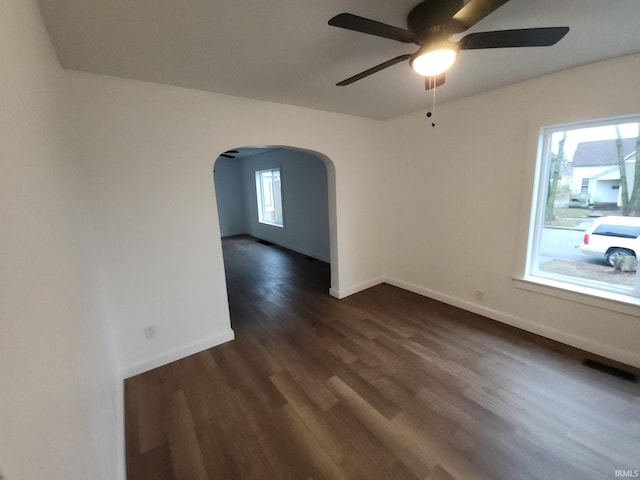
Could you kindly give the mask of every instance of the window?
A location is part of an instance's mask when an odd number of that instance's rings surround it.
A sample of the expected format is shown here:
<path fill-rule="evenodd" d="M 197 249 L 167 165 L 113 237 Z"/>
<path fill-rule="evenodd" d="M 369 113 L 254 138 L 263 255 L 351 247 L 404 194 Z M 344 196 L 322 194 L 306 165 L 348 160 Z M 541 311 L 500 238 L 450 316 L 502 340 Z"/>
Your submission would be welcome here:
<path fill-rule="evenodd" d="M 283 218 L 281 188 L 281 180 L 280 169 L 270 169 L 255 172 L 258 213 L 258 218 L 260 223 L 266 224 L 279 227 L 284 227 Z"/>
<path fill-rule="evenodd" d="M 589 293 L 608 298 L 633 297 L 640 297 L 640 278 L 637 274 L 637 258 L 640 254 L 640 168 L 635 168 L 640 144 L 640 116 L 576 124 L 555 126 L 542 129 L 538 157 L 538 177 L 535 187 L 525 277 L 535 281 L 543 280 L 565 289 Z"/>
<path fill-rule="evenodd" d="M 586 195 L 588 192 L 590 180 L 589 178 L 586 178 L 582 179 L 581 189 L 581 193 Z"/>

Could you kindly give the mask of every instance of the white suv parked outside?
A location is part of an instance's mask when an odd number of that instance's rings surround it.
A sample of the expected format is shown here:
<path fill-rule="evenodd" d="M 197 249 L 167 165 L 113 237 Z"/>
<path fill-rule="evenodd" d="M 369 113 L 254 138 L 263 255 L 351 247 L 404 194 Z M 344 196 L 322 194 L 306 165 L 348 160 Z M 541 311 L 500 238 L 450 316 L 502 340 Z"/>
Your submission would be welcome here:
<path fill-rule="evenodd" d="M 609 265 L 615 266 L 615 258 L 623 255 L 636 257 L 640 250 L 640 217 L 607 216 L 596 219 L 593 223 L 586 231 L 584 235 L 583 240 L 579 247 L 582 252 L 586 254 L 603 257 Z"/>

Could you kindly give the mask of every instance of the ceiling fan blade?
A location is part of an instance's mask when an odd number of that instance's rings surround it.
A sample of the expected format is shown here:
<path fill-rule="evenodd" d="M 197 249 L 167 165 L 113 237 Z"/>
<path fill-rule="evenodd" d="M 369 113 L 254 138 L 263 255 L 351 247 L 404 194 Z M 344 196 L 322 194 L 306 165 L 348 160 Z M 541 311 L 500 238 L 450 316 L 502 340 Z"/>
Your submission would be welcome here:
<path fill-rule="evenodd" d="M 401 62 L 410 58 L 411 56 L 410 54 L 406 54 L 394 58 L 366 70 L 358 74 L 348 78 L 336 84 L 338 86 L 344 86 L 348 85 L 384 69 Z"/>
<path fill-rule="evenodd" d="M 329 25 L 373 35 L 398 41 L 405 43 L 412 43 L 414 40 L 414 34 L 407 30 L 397 27 L 385 24 L 372 20 L 347 13 L 342 13 L 328 20 Z"/>
<path fill-rule="evenodd" d="M 444 84 L 445 82 L 445 75 L 444 73 L 434 77 L 425 77 L 425 88 L 426 90 L 430 90 L 433 88 L 438 87 Z"/>
<path fill-rule="evenodd" d="M 223 153 L 230 154 L 234 154 L 235 152 L 235 154 L 239 153 L 238 150 L 229 150 Z"/>
<path fill-rule="evenodd" d="M 466 36 L 459 42 L 460 50 L 497 48 L 551 46 L 555 44 L 565 36 L 569 30 L 569 27 L 548 27 L 544 28 L 534 28 L 496 31 L 473 33 Z"/>
<path fill-rule="evenodd" d="M 220 154 L 221 157 L 229 158 L 231 159 L 235 158 L 235 156 L 229 155 L 225 153 Z"/>
<path fill-rule="evenodd" d="M 510 0 L 470 0 L 453 16 L 453 20 L 463 25 L 465 30 L 474 25 L 501 6 Z"/>

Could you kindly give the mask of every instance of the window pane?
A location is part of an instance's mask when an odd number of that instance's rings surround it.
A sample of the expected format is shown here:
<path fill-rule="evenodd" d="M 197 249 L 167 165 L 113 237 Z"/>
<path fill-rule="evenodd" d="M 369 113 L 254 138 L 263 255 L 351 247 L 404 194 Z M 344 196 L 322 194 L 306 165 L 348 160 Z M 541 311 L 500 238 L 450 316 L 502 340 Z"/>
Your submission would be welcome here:
<path fill-rule="evenodd" d="M 259 222 L 275 226 L 283 227 L 283 220 L 281 194 L 280 172 L 279 169 L 256 171 L 256 187 L 258 212 Z"/>
<path fill-rule="evenodd" d="M 531 263 L 528 270 L 531 275 L 608 290 L 634 294 L 636 256 L 640 253 L 640 169 L 636 172 L 636 153 L 640 144 L 637 118 L 631 120 L 627 118 L 619 122 L 602 122 L 547 129 L 543 132 L 543 151 L 541 157 L 541 177 L 536 199 L 535 230 L 530 248 Z"/>

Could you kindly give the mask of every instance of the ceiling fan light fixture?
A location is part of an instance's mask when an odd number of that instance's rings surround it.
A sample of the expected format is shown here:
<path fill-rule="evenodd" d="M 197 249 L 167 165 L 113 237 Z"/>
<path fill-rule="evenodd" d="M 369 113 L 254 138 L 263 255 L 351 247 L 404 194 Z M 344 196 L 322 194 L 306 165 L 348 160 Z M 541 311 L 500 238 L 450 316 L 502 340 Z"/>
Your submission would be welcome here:
<path fill-rule="evenodd" d="M 456 60 L 458 51 L 457 47 L 451 41 L 446 43 L 428 47 L 417 52 L 411 59 L 410 63 L 412 68 L 419 74 L 426 77 L 436 76 L 442 74 L 450 68 Z"/>

